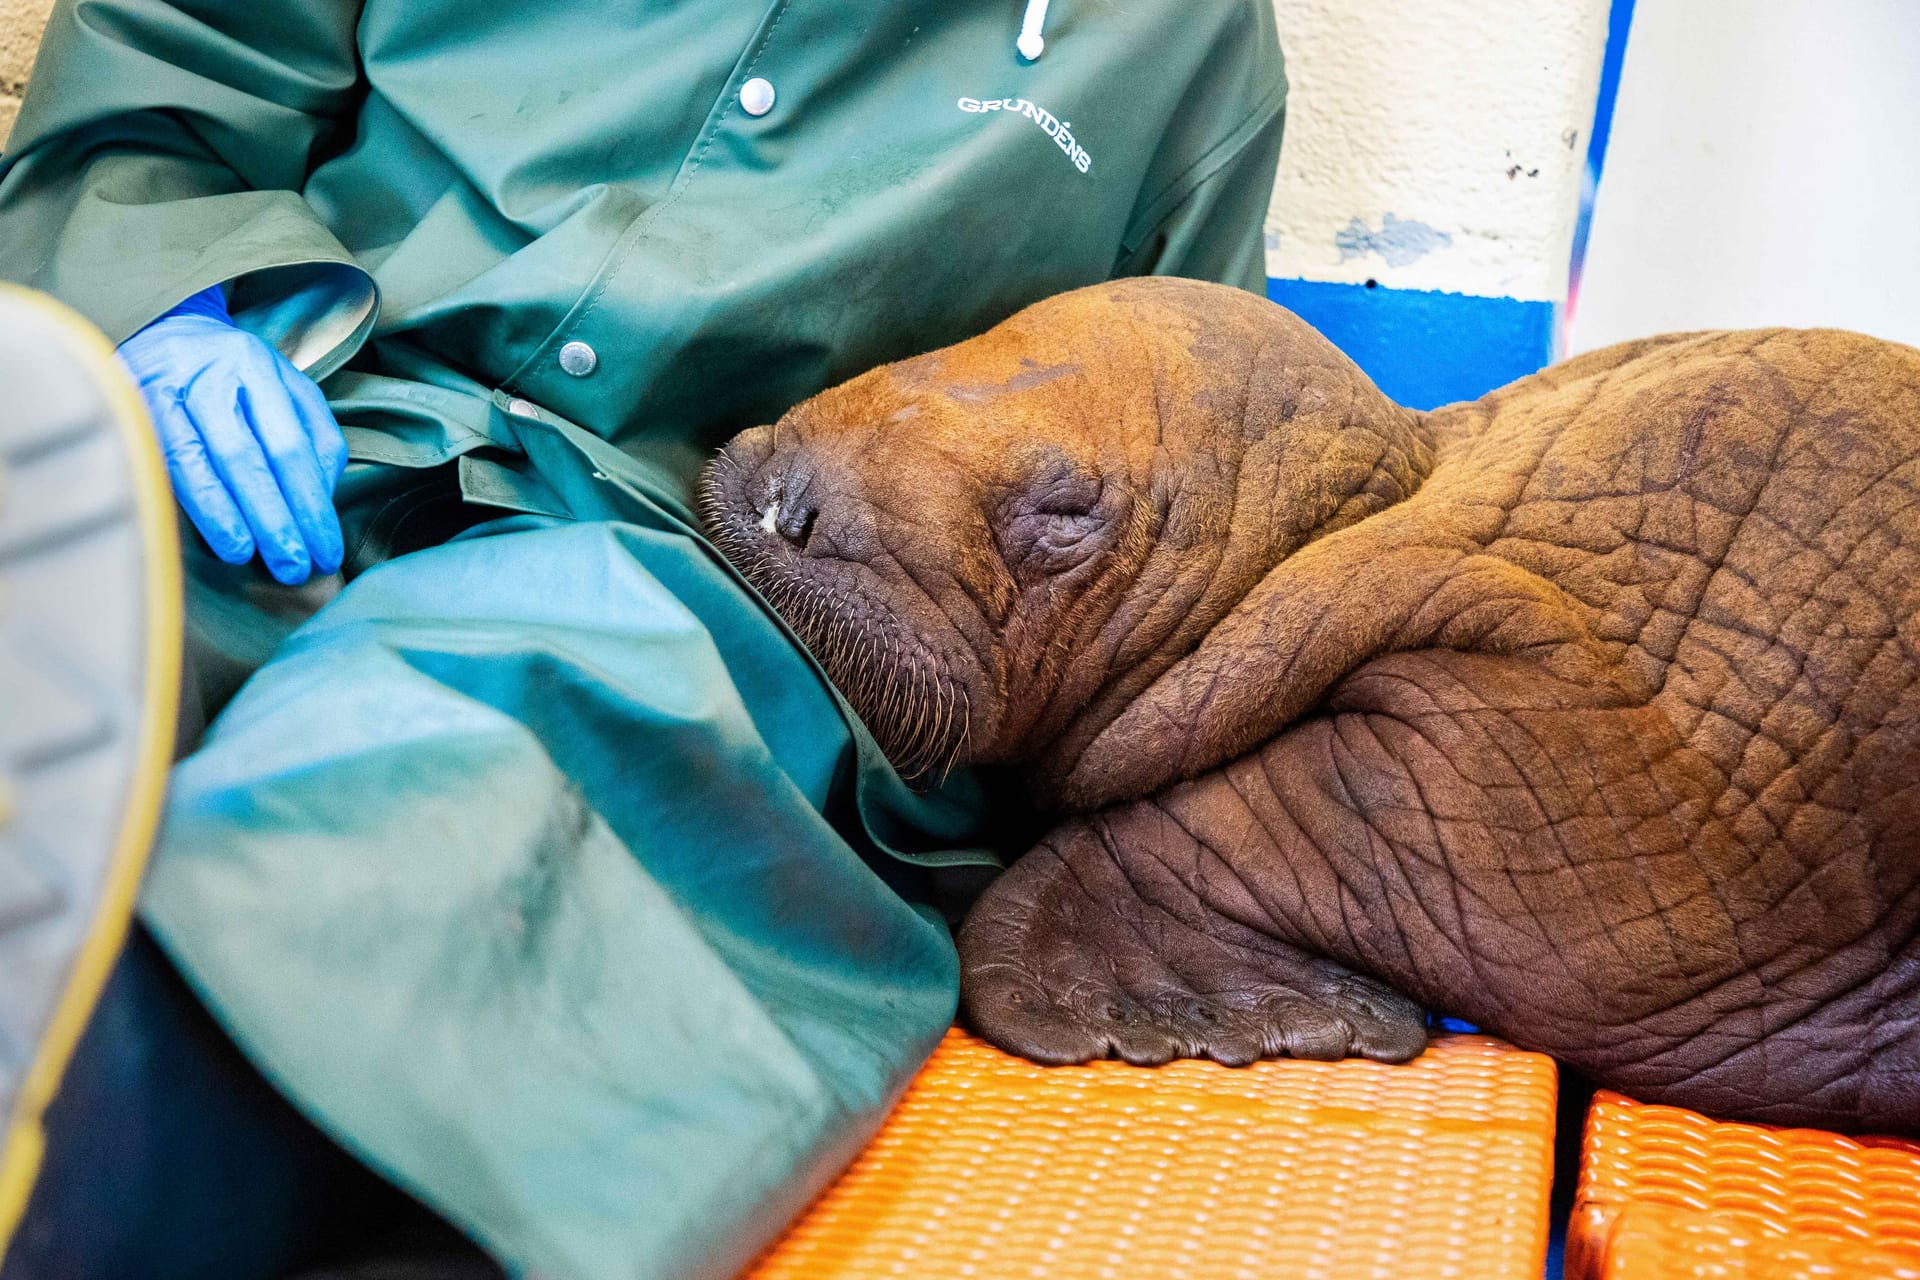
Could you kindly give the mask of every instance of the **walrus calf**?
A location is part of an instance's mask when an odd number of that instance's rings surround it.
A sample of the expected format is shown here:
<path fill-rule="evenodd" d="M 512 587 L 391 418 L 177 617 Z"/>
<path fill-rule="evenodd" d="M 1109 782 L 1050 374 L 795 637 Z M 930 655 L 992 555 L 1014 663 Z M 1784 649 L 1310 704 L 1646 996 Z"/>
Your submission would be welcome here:
<path fill-rule="evenodd" d="M 1399 1062 L 1424 1046 L 1424 1003 L 1566 1061 L 1607 1086 L 1725 1116 L 1886 1132 L 1920 1129 L 1920 350 L 1837 331 L 1772 331 L 1670 335 L 1584 355 L 1471 402 L 1421 414 L 1391 403 L 1336 349 L 1286 310 L 1223 286 L 1135 279 L 1053 297 L 967 343 L 866 373 L 733 440 L 704 477 L 702 510 L 717 543 L 790 621 L 902 771 L 927 774 L 964 762 L 1017 762 L 1059 824 L 984 893 L 960 932 L 965 1016 L 997 1045 L 1041 1062 L 1363 1056 Z"/>

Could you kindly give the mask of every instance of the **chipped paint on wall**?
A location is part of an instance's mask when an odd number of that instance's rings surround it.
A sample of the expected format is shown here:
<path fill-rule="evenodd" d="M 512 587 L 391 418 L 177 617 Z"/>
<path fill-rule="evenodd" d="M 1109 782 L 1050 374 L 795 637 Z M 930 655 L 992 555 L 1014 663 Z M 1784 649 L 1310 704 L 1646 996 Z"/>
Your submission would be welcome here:
<path fill-rule="evenodd" d="M 1274 0 L 1292 90 L 1276 192 L 1267 223 L 1268 271 L 1272 277 L 1414 289 L 1557 302 L 1564 298 L 1572 234 L 1607 29 L 1609 0 Z"/>
<path fill-rule="evenodd" d="M 1401 220 L 1390 211 L 1384 215 L 1380 231 L 1371 230 L 1359 217 L 1351 218 L 1348 225 L 1333 237 L 1342 262 L 1376 253 L 1391 267 L 1404 266 L 1435 250 L 1451 244 L 1451 236 L 1417 220 Z"/>

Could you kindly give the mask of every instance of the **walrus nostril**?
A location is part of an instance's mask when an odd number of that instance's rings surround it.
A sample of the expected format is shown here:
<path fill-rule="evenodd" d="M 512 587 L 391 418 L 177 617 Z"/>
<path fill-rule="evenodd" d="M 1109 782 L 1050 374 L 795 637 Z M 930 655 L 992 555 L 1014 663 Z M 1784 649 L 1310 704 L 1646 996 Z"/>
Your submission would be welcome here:
<path fill-rule="evenodd" d="M 784 498 L 780 503 L 774 525 L 775 531 L 797 549 L 804 550 L 808 544 L 818 516 L 818 506 L 803 496 L 796 498 Z"/>
<path fill-rule="evenodd" d="M 804 550 L 809 542 L 818 516 L 819 504 L 810 498 L 811 476 L 797 467 L 774 476 L 762 500 L 751 504 L 750 511 L 759 518 L 754 522 L 763 533 L 777 535 L 796 549 Z"/>

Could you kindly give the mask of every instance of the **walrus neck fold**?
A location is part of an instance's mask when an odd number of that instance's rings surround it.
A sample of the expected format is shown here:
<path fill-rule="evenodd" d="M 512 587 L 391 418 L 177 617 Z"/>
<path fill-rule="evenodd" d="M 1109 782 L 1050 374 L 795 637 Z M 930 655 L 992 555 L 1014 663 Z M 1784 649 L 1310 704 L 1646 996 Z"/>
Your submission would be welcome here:
<path fill-rule="evenodd" d="M 1148 535 L 1152 545 L 1127 591 L 1103 611 L 1081 619 L 1072 647 L 1080 658 L 1065 667 L 1056 693 L 1014 755 L 1036 764 L 1029 787 L 1039 804 L 1054 806 L 1066 779 L 1086 767 L 1085 755 L 1104 730 L 1170 669 L 1198 648 L 1276 566 L 1312 543 L 1406 502 L 1418 492 L 1437 464 L 1435 425 L 1429 415 L 1395 404 L 1344 358 L 1310 370 L 1286 396 L 1248 398 L 1245 448 L 1226 493 L 1183 496 L 1173 483 Z M 1178 775 L 1178 761 L 1168 760 L 1164 782 Z"/>

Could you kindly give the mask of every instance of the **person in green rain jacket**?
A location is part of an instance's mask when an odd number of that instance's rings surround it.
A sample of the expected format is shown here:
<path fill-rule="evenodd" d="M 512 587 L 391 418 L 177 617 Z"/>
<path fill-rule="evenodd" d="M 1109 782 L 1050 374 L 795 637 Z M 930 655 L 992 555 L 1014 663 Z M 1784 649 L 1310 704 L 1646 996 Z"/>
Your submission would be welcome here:
<path fill-rule="evenodd" d="M 1269 0 L 900 3 L 407 0 L 59 0 L 0 179 L 0 276 L 53 293 L 121 343 L 192 297 L 217 287 L 233 322 L 320 385 L 351 457 L 336 490 L 343 576 L 228 564 L 187 531 L 189 702 L 211 727 L 179 766 L 140 913 L 147 928 L 252 1064 L 336 1142 L 451 1220 L 511 1272 L 557 1278 L 730 1275 L 858 1151 L 954 1014 L 957 966 L 923 869 L 983 861 L 981 792 L 965 777 L 927 795 L 907 790 L 791 637 L 699 536 L 688 507 L 691 478 L 716 444 L 846 376 L 973 335 L 1040 297 L 1117 276 L 1164 272 L 1264 288 L 1263 237 L 1286 92 Z M 286 1258 L 226 1239 L 222 1276 L 270 1275 Z"/>

